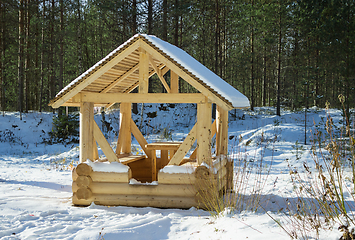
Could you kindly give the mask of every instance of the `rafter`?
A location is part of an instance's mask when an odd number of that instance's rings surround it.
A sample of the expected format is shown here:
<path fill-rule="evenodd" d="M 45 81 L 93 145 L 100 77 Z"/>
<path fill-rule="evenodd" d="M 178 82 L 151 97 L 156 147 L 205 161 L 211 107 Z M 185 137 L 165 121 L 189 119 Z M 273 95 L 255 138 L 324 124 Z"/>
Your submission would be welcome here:
<path fill-rule="evenodd" d="M 172 92 L 171 91 L 169 86 L 163 77 L 161 69 L 160 69 L 156 66 L 154 61 L 152 57 L 149 54 L 149 61 L 153 68 L 155 72 L 158 76 L 163 85 L 168 93 Z"/>
<path fill-rule="evenodd" d="M 119 83 L 121 82 L 129 76 L 139 68 L 139 63 L 136 64 L 136 65 L 131 68 L 131 69 L 126 72 L 121 76 L 118 78 L 104 89 L 100 92 L 103 93 L 107 93 L 109 91 Z"/>

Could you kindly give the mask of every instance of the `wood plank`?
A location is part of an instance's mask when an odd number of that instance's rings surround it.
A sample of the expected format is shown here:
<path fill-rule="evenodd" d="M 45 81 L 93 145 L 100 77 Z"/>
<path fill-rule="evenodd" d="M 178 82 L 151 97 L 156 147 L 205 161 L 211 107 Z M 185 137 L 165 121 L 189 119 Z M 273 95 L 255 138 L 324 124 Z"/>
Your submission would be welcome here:
<path fill-rule="evenodd" d="M 93 133 L 94 111 L 94 104 L 91 102 L 82 102 L 80 105 L 80 136 L 79 141 L 80 147 L 80 163 L 84 162 L 88 159 L 93 160 L 93 144 L 94 138 Z"/>
<path fill-rule="evenodd" d="M 193 144 L 196 140 L 196 135 L 197 124 L 195 124 L 179 148 L 173 156 L 170 161 L 168 165 L 180 165 L 180 163 L 183 159 L 187 153 L 191 148 Z"/>
<path fill-rule="evenodd" d="M 131 131 L 133 135 L 136 139 L 137 141 L 140 145 L 142 149 L 148 157 L 151 157 L 151 151 L 148 151 L 145 146 L 147 145 L 147 142 L 137 126 L 136 125 L 135 123 L 131 118 L 130 122 L 131 126 Z"/>
<path fill-rule="evenodd" d="M 141 160 L 144 160 L 146 157 L 143 155 L 129 155 L 131 156 L 127 156 L 125 157 L 119 158 L 119 160 L 122 164 L 127 165 L 130 163 Z"/>
<path fill-rule="evenodd" d="M 143 40 L 140 40 L 141 48 L 142 48 L 153 57 L 160 61 L 161 62 L 191 85 L 207 97 L 213 102 L 227 110 L 229 110 L 233 109 L 233 106 L 224 101 L 195 79 L 190 74 L 186 72 L 179 66 L 172 62 L 161 53 L 159 52 Z"/>
<path fill-rule="evenodd" d="M 119 83 L 126 79 L 129 76 L 135 71 L 139 68 L 139 63 L 137 64 L 121 76 L 118 78 L 104 89 L 104 90 L 100 91 L 103 93 L 107 93 L 109 91 Z"/>
<path fill-rule="evenodd" d="M 149 58 L 150 63 L 152 66 L 155 72 L 162 83 L 167 92 L 169 93 L 171 92 L 169 86 L 163 77 L 162 72 L 161 74 L 161 69 L 160 69 L 156 66 L 154 61 L 150 55 Z"/>
<path fill-rule="evenodd" d="M 122 140 L 123 142 L 122 138 L 123 134 L 120 130 L 119 132 L 118 139 L 117 138 L 116 152 L 115 150 L 116 155 L 120 155 L 122 150 Z M 121 118 L 120 121 L 121 123 Z"/>
<path fill-rule="evenodd" d="M 142 49 L 140 50 L 139 67 L 139 93 L 148 93 L 148 89 L 149 83 L 148 85 L 149 77 L 149 65 L 148 54 Z"/>
<path fill-rule="evenodd" d="M 197 161 L 199 165 L 200 165 L 204 162 L 210 165 L 212 164 L 211 147 L 211 132 L 212 110 L 212 104 L 208 102 L 204 103 L 201 103 L 197 105 L 197 146 L 198 150 L 197 155 Z"/>
<path fill-rule="evenodd" d="M 162 63 L 161 74 L 163 77 L 170 69 L 163 64 Z"/>
<path fill-rule="evenodd" d="M 109 162 L 115 162 L 113 161 L 119 162 L 119 160 L 109 144 L 98 126 L 95 121 L 94 126 L 94 136 L 96 140 Z"/>
<path fill-rule="evenodd" d="M 161 169 L 167 165 L 169 161 L 168 154 L 169 156 L 169 151 L 167 150 L 161 150 L 161 160 L 159 164 L 158 169 Z"/>
<path fill-rule="evenodd" d="M 83 81 L 76 86 L 76 87 L 72 89 L 63 96 L 55 101 L 51 105 L 54 109 L 59 107 L 72 97 L 74 96 L 82 90 L 93 82 L 107 71 L 126 57 L 138 48 L 140 44 L 140 41 L 136 41 L 125 49 L 119 54 L 109 61 L 104 64 L 100 67 Z"/>
<path fill-rule="evenodd" d="M 93 147 L 93 160 L 98 160 L 99 159 L 98 148 L 96 140 L 94 138 Z"/>
<path fill-rule="evenodd" d="M 165 93 L 90 93 L 84 92 L 86 93 L 81 93 L 81 101 L 87 101 L 89 100 L 96 103 L 122 102 L 135 103 L 197 103 L 204 102 L 205 98 L 203 94 L 197 93 L 169 93 L 171 94 Z"/>
<path fill-rule="evenodd" d="M 182 143 L 183 142 L 155 142 L 147 144 L 146 145 L 146 149 L 149 150 L 178 150 L 178 149 Z"/>
<path fill-rule="evenodd" d="M 216 108 L 216 122 L 217 120 L 216 127 L 217 132 L 216 139 L 216 154 L 217 156 L 222 155 L 227 155 L 228 153 L 228 111 L 227 111 L 222 108 L 218 106 Z"/>
<path fill-rule="evenodd" d="M 216 133 L 216 120 L 212 123 L 211 128 L 211 138 L 213 138 Z M 190 154 L 190 159 L 196 159 L 198 149 L 197 146 L 191 155 Z"/>
<path fill-rule="evenodd" d="M 122 140 L 121 143 L 122 148 L 121 149 L 121 153 L 131 153 L 131 130 L 130 126 L 131 114 L 131 103 L 123 102 L 120 105 L 120 134 L 122 131 L 122 135 L 120 140 Z"/>
<path fill-rule="evenodd" d="M 171 71 L 170 72 L 170 81 L 171 89 L 171 93 L 179 93 L 179 77 L 175 72 Z"/>
<path fill-rule="evenodd" d="M 151 150 L 151 165 L 152 181 L 157 181 L 157 170 L 156 165 L 157 161 L 156 152 L 155 150 Z"/>

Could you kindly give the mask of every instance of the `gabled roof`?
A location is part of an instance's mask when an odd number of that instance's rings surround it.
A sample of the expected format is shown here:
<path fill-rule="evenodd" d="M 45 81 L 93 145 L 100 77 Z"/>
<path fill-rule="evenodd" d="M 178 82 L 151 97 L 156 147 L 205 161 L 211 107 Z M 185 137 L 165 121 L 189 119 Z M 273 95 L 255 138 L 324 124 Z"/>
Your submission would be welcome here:
<path fill-rule="evenodd" d="M 109 93 L 128 93 L 138 86 L 139 82 L 139 53 L 142 48 L 150 54 L 156 66 L 160 69 L 168 68 L 172 70 L 206 96 L 213 102 L 219 102 L 223 101 L 227 108 L 249 107 L 249 101 L 247 97 L 242 94 L 183 50 L 160 39 L 152 35 L 136 34 L 89 69 L 74 80 L 59 92 L 49 105 L 56 108 L 70 101 L 78 92 Z M 149 69 L 149 76 L 153 75 L 156 72 L 150 64 Z"/>

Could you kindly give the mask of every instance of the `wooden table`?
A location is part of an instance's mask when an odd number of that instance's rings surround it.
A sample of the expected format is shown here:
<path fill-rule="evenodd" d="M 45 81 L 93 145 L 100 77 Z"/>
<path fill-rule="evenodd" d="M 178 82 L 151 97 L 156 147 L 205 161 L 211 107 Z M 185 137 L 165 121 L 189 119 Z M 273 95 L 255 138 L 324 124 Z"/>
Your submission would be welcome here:
<path fill-rule="evenodd" d="M 146 149 L 151 151 L 152 159 L 152 181 L 156 181 L 157 179 L 157 167 L 156 154 L 156 150 L 160 150 L 161 152 L 161 159 L 159 168 L 161 168 L 166 165 L 167 165 L 170 160 L 182 143 L 183 142 L 153 142 L 155 143 L 150 143 L 145 145 Z"/>

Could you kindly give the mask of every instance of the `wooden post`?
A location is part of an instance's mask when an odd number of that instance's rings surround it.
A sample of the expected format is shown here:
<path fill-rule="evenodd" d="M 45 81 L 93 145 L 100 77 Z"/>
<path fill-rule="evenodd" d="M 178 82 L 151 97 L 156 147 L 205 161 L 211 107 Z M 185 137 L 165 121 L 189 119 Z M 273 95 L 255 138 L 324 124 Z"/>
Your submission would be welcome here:
<path fill-rule="evenodd" d="M 217 106 L 216 111 L 216 154 L 217 156 L 222 155 L 227 155 L 228 153 L 228 111 L 225 110 L 219 106 Z"/>
<path fill-rule="evenodd" d="M 139 93 L 148 93 L 148 89 L 149 83 L 148 85 L 149 73 L 149 58 L 147 53 L 142 49 L 141 49 L 139 57 Z"/>
<path fill-rule="evenodd" d="M 179 93 L 179 76 L 174 72 L 170 70 L 170 83 L 171 81 L 170 85 L 171 93 Z"/>
<path fill-rule="evenodd" d="M 121 103 L 120 106 L 120 132 L 119 141 L 122 141 L 117 145 L 119 146 L 120 144 L 121 148 L 122 149 L 117 149 L 116 152 L 117 154 L 124 153 L 128 154 L 131 153 L 131 126 L 130 128 L 131 122 L 131 103 Z"/>
<path fill-rule="evenodd" d="M 169 150 L 162 150 L 161 151 L 161 166 L 160 164 L 159 168 L 162 168 L 168 164 L 169 160 L 168 155 L 169 157 Z M 170 150 L 170 151 L 174 151 L 172 150 Z"/>
<path fill-rule="evenodd" d="M 150 151 L 153 153 L 151 153 L 152 159 L 151 161 L 152 165 L 152 181 L 157 181 L 157 176 L 156 161 L 157 163 L 156 154 L 156 150 L 154 149 Z"/>
<path fill-rule="evenodd" d="M 82 102 L 80 105 L 80 163 L 84 162 L 88 159 L 93 160 L 94 156 L 93 146 L 94 140 L 93 134 L 94 108 L 94 103 L 90 102 Z"/>
<path fill-rule="evenodd" d="M 207 102 L 197 104 L 197 145 L 198 149 L 197 156 L 197 161 L 199 165 L 203 162 L 207 163 L 207 164 L 211 165 L 212 160 L 211 153 L 211 133 L 212 111 L 212 105 L 211 103 L 206 101 Z"/>
<path fill-rule="evenodd" d="M 216 122 L 217 120 L 216 128 L 217 132 L 216 133 L 216 155 L 221 157 L 221 159 L 226 158 L 227 160 L 228 150 L 228 111 L 225 110 L 219 106 L 217 106 L 216 111 Z M 233 176 L 233 167 L 234 169 L 233 160 L 229 158 L 226 164 L 226 190 L 233 190 L 233 183 L 234 185 Z"/>

